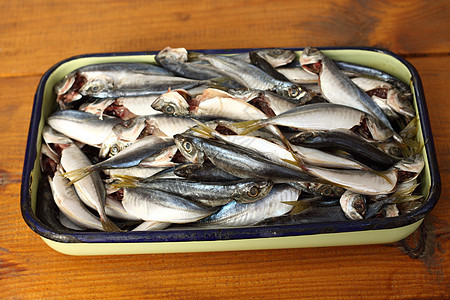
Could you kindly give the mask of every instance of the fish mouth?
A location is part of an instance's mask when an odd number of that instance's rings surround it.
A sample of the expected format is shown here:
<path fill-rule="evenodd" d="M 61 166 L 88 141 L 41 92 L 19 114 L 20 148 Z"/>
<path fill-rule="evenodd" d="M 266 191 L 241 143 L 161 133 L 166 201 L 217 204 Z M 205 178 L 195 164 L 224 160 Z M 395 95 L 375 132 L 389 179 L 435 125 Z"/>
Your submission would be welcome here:
<path fill-rule="evenodd" d="M 301 60 L 302 68 L 309 73 L 314 74 L 319 74 L 322 68 L 322 61 L 320 60 L 318 61 L 308 60 L 304 59 L 306 60 L 302 61 Z"/>
<path fill-rule="evenodd" d="M 77 73 L 67 76 L 61 83 L 55 87 L 55 92 L 57 95 L 57 102 L 61 104 L 61 105 L 69 103 L 78 100 L 82 98 L 82 95 L 78 92 L 81 88 L 87 81 L 86 77 Z"/>

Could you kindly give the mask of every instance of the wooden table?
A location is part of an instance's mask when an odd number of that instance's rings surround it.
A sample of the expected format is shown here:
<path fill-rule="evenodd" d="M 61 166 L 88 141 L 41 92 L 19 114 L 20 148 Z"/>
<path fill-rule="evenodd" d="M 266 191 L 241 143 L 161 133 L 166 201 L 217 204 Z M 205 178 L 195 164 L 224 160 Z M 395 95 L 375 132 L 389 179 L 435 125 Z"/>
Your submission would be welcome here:
<path fill-rule="evenodd" d="M 123 297 L 148 298 L 296 298 L 305 297 L 368 298 L 437 298 L 450 297 L 449 281 L 450 245 L 449 241 L 450 195 L 448 190 L 450 147 L 449 71 L 450 59 L 450 6 L 448 1 L 255 1 L 58 1 L 30 0 L 26 1 L 3 1 L 0 5 L 0 120 L 0 147 L 2 154 L 0 158 L 0 298 L 36 299 L 41 298 L 98 298 L 107 299 Z M 430 215 L 426 217 L 423 228 L 426 233 L 424 251 L 407 254 L 404 243 L 365 246 L 235 252 L 76 257 L 60 254 L 48 247 L 23 221 L 19 205 L 22 166 L 34 92 L 43 73 L 59 60 L 83 53 L 159 50 L 168 45 L 190 49 L 217 48 L 331 46 L 371 46 L 385 48 L 405 57 L 418 69 L 423 81 L 443 185 L 440 200 Z"/>

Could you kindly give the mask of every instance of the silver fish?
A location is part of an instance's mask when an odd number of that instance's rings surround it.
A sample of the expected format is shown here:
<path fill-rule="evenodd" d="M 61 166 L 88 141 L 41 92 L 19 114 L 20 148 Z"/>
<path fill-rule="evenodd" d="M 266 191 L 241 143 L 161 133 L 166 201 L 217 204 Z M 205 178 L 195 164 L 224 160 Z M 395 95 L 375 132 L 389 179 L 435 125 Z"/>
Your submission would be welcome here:
<path fill-rule="evenodd" d="M 296 58 L 296 54 L 293 50 L 276 48 L 266 49 L 253 50 L 260 56 L 268 62 L 274 67 L 282 66 L 290 63 Z M 229 56 L 234 59 L 238 59 L 247 62 L 245 63 L 250 63 L 250 59 L 249 54 L 251 52 L 240 53 L 235 55 Z"/>
<path fill-rule="evenodd" d="M 116 225 L 107 217 L 105 210 L 106 194 L 104 185 L 98 172 L 94 171 L 81 180 L 77 181 L 74 185 L 76 191 L 83 203 L 94 209 L 98 212 L 102 226 L 105 231 L 120 231 Z M 72 144 L 62 150 L 61 159 L 61 164 L 65 172 L 69 172 L 81 168 L 88 166 L 92 163 L 90 161 L 86 156 L 76 145 Z"/>
<path fill-rule="evenodd" d="M 229 227 L 252 226 L 268 218 L 281 216 L 289 212 L 294 207 L 286 202 L 296 202 L 301 192 L 291 187 L 283 185 L 275 185 L 266 197 L 254 203 L 247 204 L 243 203 L 231 202 L 223 207 L 217 212 L 208 217 L 197 222 L 198 225 L 208 227 Z"/>
<path fill-rule="evenodd" d="M 102 223 L 100 222 L 99 218 L 95 216 L 85 207 L 72 186 L 68 185 L 68 180 L 62 177 L 60 171 L 56 171 L 53 178 L 48 178 L 53 195 L 54 200 L 61 212 L 77 225 L 83 228 L 88 228 L 103 231 Z"/>
<path fill-rule="evenodd" d="M 112 117 L 105 118 L 101 120 L 97 117 L 89 113 L 73 110 L 62 110 L 54 113 L 47 119 L 47 123 L 55 130 L 73 139 L 92 146 L 100 147 L 101 145 L 111 133 L 114 126 L 120 123 L 120 119 Z"/>
<path fill-rule="evenodd" d="M 114 88 L 118 83 L 120 87 L 122 81 L 130 77 L 139 76 L 168 76 L 172 75 L 170 72 L 158 66 L 150 64 L 142 63 L 116 62 L 114 63 L 105 63 L 88 65 L 77 69 L 68 74 L 56 85 L 54 89 L 57 96 L 57 101 L 60 105 L 81 99 L 82 95 L 100 95 L 104 98 L 107 91 Z"/>
<path fill-rule="evenodd" d="M 373 139 L 383 141 L 391 137 L 394 133 L 371 115 L 354 108 L 342 105 L 329 103 L 317 103 L 297 107 L 279 115 L 267 119 L 255 120 L 235 124 L 234 126 L 247 128 L 240 134 L 246 134 L 262 127 L 269 125 L 277 125 L 291 127 L 300 130 L 322 130 L 345 129 L 353 129 L 363 124 L 367 127 L 369 132 Z"/>
<path fill-rule="evenodd" d="M 280 181 L 284 182 L 289 181 L 304 181 L 315 182 L 318 180 L 307 173 L 301 172 L 297 169 L 289 168 L 268 159 L 258 153 L 243 147 L 238 147 L 207 139 L 185 135 L 174 135 L 176 145 L 182 154 L 190 161 L 196 163 L 201 163 L 207 158 L 216 166 L 222 169 L 228 173 L 241 178 L 258 178 L 269 179 L 275 182 Z"/>
<path fill-rule="evenodd" d="M 333 169 L 311 166 L 303 166 L 308 173 L 327 181 L 329 183 L 334 184 L 347 189 L 353 192 L 365 195 L 387 194 L 393 192 L 396 186 L 398 177 L 398 170 L 392 169 L 381 172 L 375 172 L 371 170 L 355 170 Z"/>
<path fill-rule="evenodd" d="M 194 63 L 188 62 L 188 51 L 184 48 L 175 48 L 167 47 L 162 50 L 155 56 L 155 60 L 162 66 L 173 73 L 177 75 L 182 77 L 194 79 L 204 80 L 225 76 L 213 67 L 209 65 L 201 65 Z"/>
<path fill-rule="evenodd" d="M 209 215 L 216 211 L 216 208 L 207 208 L 194 203 L 185 199 L 185 198 L 167 193 L 161 191 L 143 188 L 125 188 L 122 203 L 126 211 L 146 221 L 153 221 L 169 223 L 187 223 L 196 221 Z"/>
<path fill-rule="evenodd" d="M 293 165 L 285 161 L 295 161 L 295 158 L 292 152 L 288 150 L 284 146 L 266 139 L 248 135 L 225 135 L 221 134 L 212 128 L 198 121 L 196 121 L 198 128 L 192 128 L 193 131 L 204 136 L 218 139 L 235 146 L 240 147 L 244 147 L 253 151 L 257 152 L 261 155 L 269 159 L 287 167 L 293 167 Z M 327 167 L 349 169 L 366 169 L 366 167 L 355 161 L 319 150 L 293 145 L 291 145 L 291 148 L 304 163 L 318 166 Z"/>
<path fill-rule="evenodd" d="M 386 127 L 390 129 L 397 138 L 401 139 L 395 132 L 395 131 L 387 118 L 379 106 L 364 92 L 355 84 L 334 64 L 332 60 L 325 56 L 322 52 L 315 48 L 307 47 L 303 51 L 300 57 L 300 61 L 304 69 L 313 73 L 319 74 L 320 80 L 320 86 L 322 95 L 332 103 L 340 104 L 350 106 L 358 109 L 372 115 L 380 120 Z"/>
<path fill-rule="evenodd" d="M 76 169 L 67 170 L 63 175 L 70 180 L 71 183 L 75 183 L 96 171 L 111 168 L 120 168 L 131 167 L 139 165 L 143 160 L 151 157 L 153 162 L 155 157 L 161 153 L 164 148 L 169 147 L 173 144 L 173 139 L 168 137 L 147 136 L 141 139 L 140 139 L 116 155 L 96 164 L 92 164 L 90 163 Z"/>
<path fill-rule="evenodd" d="M 120 186 L 127 187 L 140 187 L 158 190 L 185 197 L 183 198 L 191 199 L 209 206 L 216 206 L 223 205 L 233 200 L 242 203 L 251 203 L 259 200 L 267 195 L 270 191 L 273 185 L 272 181 L 253 179 L 244 179 L 222 182 L 202 182 L 178 179 L 148 179 L 134 180 L 132 179 L 127 182 L 119 183 Z"/>
<path fill-rule="evenodd" d="M 308 99 L 312 96 L 310 92 L 293 83 L 282 81 L 275 79 L 257 67 L 253 65 L 238 61 L 232 58 L 223 56 L 204 55 L 200 57 L 209 62 L 215 67 L 234 79 L 245 87 L 254 89 L 267 90 L 272 90 L 281 95 L 291 98 L 301 100 Z"/>

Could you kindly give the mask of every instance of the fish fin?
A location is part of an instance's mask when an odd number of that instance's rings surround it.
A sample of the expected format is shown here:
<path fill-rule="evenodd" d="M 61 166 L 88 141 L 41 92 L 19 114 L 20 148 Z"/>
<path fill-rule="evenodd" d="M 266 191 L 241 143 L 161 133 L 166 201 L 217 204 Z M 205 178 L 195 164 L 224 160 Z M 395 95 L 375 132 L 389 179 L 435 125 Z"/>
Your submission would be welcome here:
<path fill-rule="evenodd" d="M 415 116 L 401 131 L 399 134 L 404 139 L 411 139 L 415 136 L 417 135 L 418 130 L 419 116 Z"/>
<path fill-rule="evenodd" d="M 197 125 L 199 127 L 191 127 L 190 129 L 197 133 L 202 134 L 210 138 L 217 138 L 217 137 L 219 134 L 216 130 L 205 124 L 196 119 L 192 119 Z"/>
<path fill-rule="evenodd" d="M 246 135 L 265 126 L 264 120 L 251 120 L 247 121 L 239 122 L 231 124 L 230 123 L 230 128 L 234 131 L 236 132 L 241 131 L 237 129 L 244 129 L 243 131 L 238 134 L 242 135 Z"/>
<path fill-rule="evenodd" d="M 137 187 L 138 185 L 138 181 L 141 179 L 138 177 L 131 176 L 125 175 L 121 175 L 117 174 L 112 177 L 116 181 L 110 184 L 112 188 L 119 188 L 132 187 L 130 188 Z"/>
<path fill-rule="evenodd" d="M 410 195 L 408 196 L 396 199 L 393 201 L 391 202 L 395 204 L 396 204 L 408 202 L 415 201 L 423 198 L 423 195 Z"/>
<path fill-rule="evenodd" d="M 234 86 L 232 85 L 236 82 L 232 77 L 226 76 L 221 76 L 223 77 L 218 77 L 211 79 L 205 81 L 205 85 L 206 84 L 210 87 L 219 90 L 223 90 L 224 92 L 228 90 L 229 88 L 229 86 Z"/>
<path fill-rule="evenodd" d="M 203 53 L 196 52 L 190 51 L 189 50 L 187 55 L 188 57 L 188 62 L 198 61 L 203 59 L 204 55 Z"/>
<path fill-rule="evenodd" d="M 305 172 L 309 174 L 309 170 L 307 166 L 303 163 L 302 159 L 297 155 L 293 153 L 291 153 L 294 159 L 295 160 L 292 160 L 281 158 L 281 160 L 287 163 L 297 167 L 304 171 Z"/>
<path fill-rule="evenodd" d="M 100 218 L 101 223 L 103 228 L 106 232 L 121 232 L 124 230 L 122 230 L 108 218 Z"/>
<path fill-rule="evenodd" d="M 304 202 L 304 201 L 297 200 L 295 201 L 282 201 L 282 203 L 287 204 L 293 206 L 289 213 L 289 215 L 294 215 L 298 214 L 311 207 L 311 204 L 309 203 Z"/>
<path fill-rule="evenodd" d="M 95 165 L 92 165 L 88 166 L 71 171 L 60 174 L 69 180 L 69 185 L 73 184 L 78 181 L 82 179 L 92 173 L 96 169 Z"/>

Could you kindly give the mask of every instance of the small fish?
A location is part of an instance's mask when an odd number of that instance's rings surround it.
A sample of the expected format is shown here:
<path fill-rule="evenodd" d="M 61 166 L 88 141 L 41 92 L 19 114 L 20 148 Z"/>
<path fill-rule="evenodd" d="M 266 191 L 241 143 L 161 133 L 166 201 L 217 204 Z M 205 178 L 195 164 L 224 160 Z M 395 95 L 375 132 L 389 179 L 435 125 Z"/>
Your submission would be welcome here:
<path fill-rule="evenodd" d="M 182 197 L 161 191 L 143 188 L 124 188 L 122 203 L 126 211 L 146 221 L 154 221 L 168 223 L 187 223 L 196 221 L 210 215 L 218 209 L 214 208 L 201 206 Z"/>
<path fill-rule="evenodd" d="M 244 147 L 258 153 L 264 157 L 287 167 L 293 167 L 292 164 L 287 163 L 286 161 L 292 161 L 299 157 L 304 163 L 318 166 L 349 169 L 365 169 L 366 167 L 354 161 L 318 150 L 294 145 L 291 145 L 291 151 L 287 149 L 284 145 L 273 142 L 267 139 L 248 135 L 223 135 L 207 125 L 195 120 L 198 127 L 193 127 L 192 130 L 197 133 L 203 136 L 214 138 L 223 141 L 228 144 L 238 147 Z"/>
<path fill-rule="evenodd" d="M 230 56 L 230 57 L 234 59 L 238 59 L 247 62 L 245 63 L 250 63 L 251 61 L 250 57 L 250 53 L 253 52 L 268 62 L 272 67 L 278 67 L 286 65 L 290 63 L 297 58 L 296 54 L 293 50 L 277 48 L 273 48 L 271 49 L 261 49 L 253 50 L 250 52 L 245 52 Z"/>
<path fill-rule="evenodd" d="M 232 227 L 249 226 L 254 225 L 266 219 L 285 215 L 293 209 L 293 205 L 287 203 L 291 203 L 296 202 L 301 192 L 291 187 L 284 185 L 275 185 L 266 197 L 254 203 L 238 203 L 234 201 L 225 205 L 218 211 L 210 216 L 203 219 L 197 222 L 198 225 L 204 227 Z"/>
<path fill-rule="evenodd" d="M 116 63 L 104 63 L 87 65 L 79 68 L 66 75 L 55 87 L 54 90 L 57 96 L 57 102 L 63 107 L 68 103 L 81 99 L 83 95 L 102 95 L 98 98 L 105 98 L 107 91 L 112 89 L 123 81 L 130 77 L 137 76 L 171 76 L 172 74 L 163 68 L 152 64 L 142 63 L 114 62 Z"/>
<path fill-rule="evenodd" d="M 342 195 L 340 198 L 340 204 L 343 211 L 348 219 L 353 220 L 360 220 L 364 218 L 365 213 L 367 209 L 367 204 L 366 200 L 364 196 L 347 190 Z"/>
<path fill-rule="evenodd" d="M 240 134 L 245 134 L 268 125 L 277 125 L 289 127 L 299 130 L 323 130 L 346 129 L 359 130 L 362 134 L 371 136 L 374 140 L 383 141 L 389 138 L 393 135 L 392 131 L 371 115 L 354 108 L 342 105 L 329 103 L 317 103 L 297 107 L 279 115 L 270 118 L 243 122 L 234 124 L 235 127 L 242 127 L 247 128 Z"/>
<path fill-rule="evenodd" d="M 306 131 L 301 132 L 291 137 L 289 140 L 292 144 L 320 149 L 337 150 L 341 150 L 351 154 L 354 159 L 376 170 L 385 170 L 391 167 L 395 164 L 400 161 L 400 158 L 392 156 L 377 148 L 374 144 L 367 141 L 358 135 L 349 130 L 344 130 Z"/>
<path fill-rule="evenodd" d="M 65 172 L 63 175 L 70 180 L 71 184 L 75 183 L 96 171 L 111 168 L 118 168 L 133 167 L 138 165 L 145 159 L 152 158 L 149 160 L 154 161 L 157 156 L 161 154 L 164 149 L 173 145 L 173 139 L 167 137 L 147 136 L 137 141 L 116 155 L 96 164 L 88 164 L 80 168 L 70 170 Z"/>
<path fill-rule="evenodd" d="M 224 76 L 222 73 L 218 72 L 218 70 L 209 65 L 202 65 L 195 63 L 188 62 L 188 51 L 184 48 L 175 48 L 167 47 L 162 50 L 155 56 L 155 60 L 162 66 L 166 69 L 179 76 L 193 79 L 204 80 L 216 78 Z"/>
<path fill-rule="evenodd" d="M 208 139 L 191 136 L 183 134 L 174 136 L 175 142 L 181 153 L 190 161 L 196 163 L 201 163 L 207 158 L 215 165 L 228 173 L 241 178 L 259 178 L 272 180 L 274 182 L 280 181 L 284 182 L 295 181 L 302 181 L 317 182 L 316 178 L 306 173 L 299 171 L 300 169 L 290 168 L 270 160 L 256 152 L 240 147 L 232 146 Z"/>
<path fill-rule="evenodd" d="M 403 92 L 411 92 L 410 87 L 396 77 L 389 74 L 385 72 L 370 67 L 352 63 L 340 61 L 334 61 L 334 64 L 340 69 L 345 72 L 350 72 L 354 74 L 362 75 L 381 80 L 391 84 Z"/>
<path fill-rule="evenodd" d="M 120 187 L 139 187 L 159 190 L 184 197 L 210 206 L 216 206 L 223 205 L 233 200 L 242 203 L 251 203 L 259 200 L 267 195 L 270 191 L 273 185 L 272 181 L 253 179 L 241 179 L 232 181 L 220 182 L 202 182 L 178 179 L 165 178 L 130 180 L 116 184 Z"/>
<path fill-rule="evenodd" d="M 315 48 L 307 47 L 303 51 L 300 57 L 300 61 L 304 69 L 313 73 L 319 74 L 320 79 L 319 83 L 322 96 L 323 96 L 332 103 L 345 105 L 353 107 L 370 114 L 381 121 L 386 127 L 390 129 L 395 137 L 401 141 L 401 137 L 396 134 L 389 121 L 379 106 L 363 91 L 355 84 L 334 64 L 332 60 L 325 56 L 322 52 Z"/>
<path fill-rule="evenodd" d="M 62 110 L 56 112 L 49 116 L 47 122 L 52 128 L 68 137 L 86 144 L 91 145 L 99 148 L 101 145 L 111 133 L 114 126 L 123 121 L 119 119 L 112 117 L 105 118 L 101 120 L 93 114 L 75 110 Z"/>
<path fill-rule="evenodd" d="M 98 212 L 102 226 L 105 231 L 121 231 L 107 216 L 105 211 L 106 193 L 104 185 L 98 172 L 94 171 L 89 174 L 84 178 L 74 183 L 74 187 L 76 192 L 84 204 L 94 209 Z M 83 168 L 91 164 L 90 160 L 86 156 L 76 145 L 72 144 L 62 150 L 61 159 L 61 164 L 65 172 L 69 172 L 78 169 Z"/>
<path fill-rule="evenodd" d="M 88 228 L 97 230 L 102 231 L 104 230 L 100 221 L 98 217 L 94 216 L 83 204 L 74 190 L 73 186 L 68 185 L 68 181 L 63 177 L 59 171 L 57 171 L 52 179 L 51 177 L 48 178 L 52 191 L 54 200 L 58 207 L 64 215 L 68 217 L 71 221 L 83 228 Z"/>
<path fill-rule="evenodd" d="M 152 105 L 154 109 L 159 110 L 167 114 L 178 116 L 190 116 L 216 118 L 226 118 L 238 120 L 258 119 L 267 117 L 264 113 L 255 107 L 227 93 L 220 90 L 210 88 L 204 90 L 202 95 L 197 96 L 193 99 L 185 90 L 178 90 L 170 91 L 160 96 Z"/>
<path fill-rule="evenodd" d="M 257 67 L 253 65 L 238 61 L 232 58 L 223 56 L 203 55 L 201 59 L 206 60 L 212 64 L 215 67 L 247 88 L 275 91 L 277 94 L 302 101 L 311 98 L 312 94 L 308 91 L 293 83 L 275 79 Z"/>

